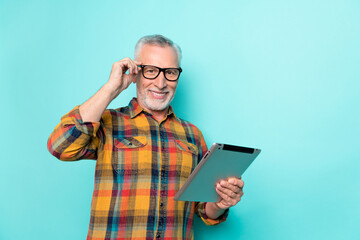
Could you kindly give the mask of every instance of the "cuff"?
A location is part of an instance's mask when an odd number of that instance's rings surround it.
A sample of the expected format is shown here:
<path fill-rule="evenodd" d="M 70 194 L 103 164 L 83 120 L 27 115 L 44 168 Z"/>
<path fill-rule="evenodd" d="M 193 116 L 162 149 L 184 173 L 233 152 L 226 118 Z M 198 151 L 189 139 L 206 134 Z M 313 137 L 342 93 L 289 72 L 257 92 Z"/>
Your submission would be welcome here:
<path fill-rule="evenodd" d="M 220 216 L 216 219 L 212 219 L 207 216 L 206 213 L 206 202 L 200 202 L 199 204 L 198 202 L 195 208 L 195 211 L 197 214 L 203 221 L 206 225 L 216 225 L 221 223 L 222 222 L 226 221 L 227 218 L 229 213 L 229 209 L 225 210 L 225 212 Z"/>
<path fill-rule="evenodd" d="M 100 126 L 100 122 L 83 122 L 79 111 L 79 105 L 78 105 L 68 113 L 61 118 L 61 122 L 62 126 L 66 127 L 70 125 L 75 125 L 76 129 L 85 134 L 95 137 L 98 130 Z"/>

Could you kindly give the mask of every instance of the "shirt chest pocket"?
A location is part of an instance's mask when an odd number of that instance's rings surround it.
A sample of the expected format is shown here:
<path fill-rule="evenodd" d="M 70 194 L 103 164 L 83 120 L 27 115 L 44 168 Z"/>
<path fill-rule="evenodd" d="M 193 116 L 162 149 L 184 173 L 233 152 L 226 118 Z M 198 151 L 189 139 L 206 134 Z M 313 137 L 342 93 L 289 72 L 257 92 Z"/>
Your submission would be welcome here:
<path fill-rule="evenodd" d="M 135 175 L 139 174 L 144 173 L 146 168 L 150 167 L 150 162 L 148 157 L 149 153 L 147 142 L 147 136 L 134 136 L 132 137 L 122 137 L 114 138 L 113 154 L 112 159 L 112 164 L 113 168 L 118 174 L 125 175 Z"/>
<path fill-rule="evenodd" d="M 197 164 L 198 159 L 198 150 L 197 146 L 184 140 L 175 140 L 176 150 L 176 168 L 177 176 L 180 176 L 181 181 L 186 180 L 189 176 Z"/>

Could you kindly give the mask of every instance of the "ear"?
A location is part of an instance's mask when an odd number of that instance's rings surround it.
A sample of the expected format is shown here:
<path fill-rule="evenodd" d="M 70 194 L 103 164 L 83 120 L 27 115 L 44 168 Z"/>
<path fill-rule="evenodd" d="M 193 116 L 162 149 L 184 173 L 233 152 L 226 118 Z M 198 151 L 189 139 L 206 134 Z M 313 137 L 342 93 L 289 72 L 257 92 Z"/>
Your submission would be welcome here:
<path fill-rule="evenodd" d="M 140 73 L 138 73 L 133 79 L 132 81 L 135 85 L 137 82 L 140 77 Z"/>

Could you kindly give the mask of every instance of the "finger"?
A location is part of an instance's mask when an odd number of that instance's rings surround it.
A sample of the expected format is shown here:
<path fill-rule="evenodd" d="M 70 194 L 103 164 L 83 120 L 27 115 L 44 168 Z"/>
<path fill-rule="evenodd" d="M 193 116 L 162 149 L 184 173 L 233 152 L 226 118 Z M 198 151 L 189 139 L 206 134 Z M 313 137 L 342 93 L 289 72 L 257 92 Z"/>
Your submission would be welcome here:
<path fill-rule="evenodd" d="M 228 181 L 229 183 L 242 189 L 244 186 L 244 181 L 241 180 L 241 178 L 229 178 Z"/>
<path fill-rule="evenodd" d="M 223 201 L 225 201 L 227 204 L 230 200 L 231 202 L 231 198 L 226 194 L 217 188 L 216 187 L 216 191 L 219 195 L 221 199 L 220 202 Z"/>
<path fill-rule="evenodd" d="M 136 60 L 132 61 L 137 65 L 135 66 L 138 66 L 142 64 L 140 61 Z M 137 68 L 142 69 L 140 67 Z"/>
<path fill-rule="evenodd" d="M 232 186 L 235 188 L 223 188 L 219 190 L 222 190 L 226 195 L 227 193 L 230 197 L 235 199 L 240 198 L 242 197 L 244 193 L 243 194 L 243 189 L 237 186 Z M 221 188 L 221 185 L 220 186 Z"/>
<path fill-rule="evenodd" d="M 125 59 L 124 61 L 124 65 L 125 65 L 128 71 L 128 75 L 131 75 L 133 72 L 133 64 L 130 59 Z"/>
<path fill-rule="evenodd" d="M 134 73 L 134 64 L 131 63 L 129 69 L 129 75 L 133 75 Z"/>
<path fill-rule="evenodd" d="M 124 60 L 119 60 L 121 61 L 117 62 L 119 67 L 120 67 L 123 74 L 127 74 L 125 73 L 129 70 L 130 66 L 129 62 L 127 62 L 127 61 L 123 59 Z"/>
<path fill-rule="evenodd" d="M 112 67 L 111 71 L 110 76 L 113 77 L 117 78 L 122 76 L 124 73 L 124 68 L 123 64 L 119 62 L 115 62 L 112 66 Z"/>
<path fill-rule="evenodd" d="M 229 197 L 233 199 L 237 198 L 240 191 L 237 192 L 223 187 L 219 184 L 217 187 L 218 190 L 225 194 Z"/>
<path fill-rule="evenodd" d="M 138 70 L 137 64 L 133 61 L 131 59 L 132 69 L 132 74 L 137 74 L 137 68 Z"/>
<path fill-rule="evenodd" d="M 140 61 L 129 59 L 131 58 L 127 57 L 125 58 L 120 60 L 119 62 L 126 68 L 124 72 L 124 73 L 128 70 L 129 70 L 129 74 L 138 74 L 138 72 L 141 68 L 137 66 L 141 64 L 141 62 Z"/>
<path fill-rule="evenodd" d="M 137 74 L 138 72 L 138 61 L 135 61 L 127 57 L 128 58 L 123 59 L 127 62 L 128 62 L 129 66 L 129 74 Z"/>
<path fill-rule="evenodd" d="M 123 69 L 124 74 L 127 70 L 129 70 L 129 74 L 132 74 L 133 72 L 133 70 L 132 70 L 136 65 L 133 60 L 132 60 L 128 57 L 125 58 L 120 60 L 119 62 L 121 65 Z"/>
<path fill-rule="evenodd" d="M 221 192 L 221 196 L 223 200 L 229 203 L 235 204 L 234 205 L 240 201 L 242 196 L 243 196 L 243 192 L 242 190 L 238 193 L 234 195 L 234 194 L 232 195 L 228 193 L 227 192 L 217 188 L 216 190 L 219 194 L 219 196 Z"/>
<path fill-rule="evenodd" d="M 236 193 L 240 191 L 242 189 L 240 188 L 236 185 L 234 185 L 227 181 L 223 180 L 222 181 L 221 179 L 220 184 L 222 188 L 230 190 Z"/>
<path fill-rule="evenodd" d="M 137 75 L 140 68 L 138 67 L 139 63 L 138 65 L 135 61 L 131 61 L 132 67 L 132 74 L 136 75 L 136 73 Z"/>
<path fill-rule="evenodd" d="M 142 68 L 138 66 L 142 64 L 140 63 L 133 62 L 135 63 L 135 71 L 137 75 L 141 69 Z"/>
<path fill-rule="evenodd" d="M 230 207 L 236 205 L 237 201 L 236 200 L 231 198 L 226 194 L 217 189 L 216 190 L 216 191 L 219 195 L 221 199 L 219 202 L 228 207 Z"/>

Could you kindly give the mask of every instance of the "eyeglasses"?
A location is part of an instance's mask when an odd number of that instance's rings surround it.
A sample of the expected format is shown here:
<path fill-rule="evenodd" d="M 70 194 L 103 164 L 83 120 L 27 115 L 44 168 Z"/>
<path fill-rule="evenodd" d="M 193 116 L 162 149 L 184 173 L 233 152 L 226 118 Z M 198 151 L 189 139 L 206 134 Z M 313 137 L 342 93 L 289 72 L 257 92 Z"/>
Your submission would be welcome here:
<path fill-rule="evenodd" d="M 179 77 L 182 70 L 179 66 L 179 68 L 160 68 L 155 66 L 149 65 L 140 65 L 137 67 L 141 67 L 142 69 L 142 74 L 144 78 L 149 79 L 154 79 L 158 77 L 161 71 L 162 73 L 163 71 L 165 78 L 169 81 L 177 81 Z"/>

